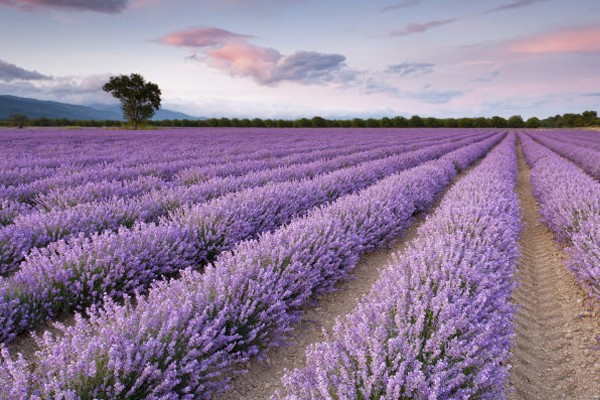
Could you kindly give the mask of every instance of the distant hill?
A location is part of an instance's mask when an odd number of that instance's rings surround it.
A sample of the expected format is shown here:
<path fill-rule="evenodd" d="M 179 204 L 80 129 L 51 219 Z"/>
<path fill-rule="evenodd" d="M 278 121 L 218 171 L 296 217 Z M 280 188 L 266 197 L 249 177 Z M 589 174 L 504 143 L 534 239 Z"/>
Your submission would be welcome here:
<path fill-rule="evenodd" d="M 0 95 L 0 120 L 6 119 L 12 114 L 22 114 L 31 119 L 43 117 L 51 119 L 88 120 L 123 120 L 122 114 L 118 105 L 96 105 L 86 106 L 63 103 L 51 101 L 45 101 L 29 98 L 25 98 L 7 95 Z M 179 119 L 200 120 L 205 118 L 194 117 L 183 113 L 159 108 L 152 120 Z"/>
<path fill-rule="evenodd" d="M 152 120 L 164 120 L 166 119 L 171 120 L 176 119 L 183 120 L 181 119 L 196 120 L 202 120 L 207 119 L 202 117 L 195 117 L 184 113 L 160 108 L 162 109 L 157 110 Z M 88 107 L 95 110 L 99 110 L 109 112 L 113 114 L 118 116 L 118 120 L 122 119 L 122 113 L 119 105 L 117 104 L 108 105 L 104 104 L 89 104 Z"/>

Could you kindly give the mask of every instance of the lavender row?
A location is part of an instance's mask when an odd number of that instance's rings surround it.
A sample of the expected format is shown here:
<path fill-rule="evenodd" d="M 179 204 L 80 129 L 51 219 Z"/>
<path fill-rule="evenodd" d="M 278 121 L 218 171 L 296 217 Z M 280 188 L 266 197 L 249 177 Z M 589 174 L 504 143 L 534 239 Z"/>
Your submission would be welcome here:
<path fill-rule="evenodd" d="M 267 152 L 272 150 L 264 147 L 265 141 L 270 141 L 274 148 L 280 148 L 279 144 L 303 145 L 305 148 L 326 146 L 339 144 L 342 137 L 348 141 L 356 140 L 365 142 L 382 137 L 399 136 L 371 130 L 330 130 L 325 136 L 320 132 L 305 130 L 278 129 L 269 131 L 254 129 L 168 129 L 151 132 L 103 131 L 97 129 L 73 131 L 41 128 L 29 130 L 24 136 L 21 132 L 13 132 L 0 129 L 0 144 L 5 156 L 0 161 L 1 168 L 29 168 L 33 166 L 44 168 L 55 168 L 65 166 L 79 166 L 90 165 L 101 162 L 106 164 L 116 162 L 122 165 L 132 165 L 155 161 L 174 160 L 191 156 L 200 157 L 204 156 L 213 157 L 232 153 Z M 407 135 L 399 134 L 403 137 L 416 136 L 416 131 L 406 130 Z M 147 151 L 152 149 L 156 152 Z"/>
<path fill-rule="evenodd" d="M 50 212 L 39 211 L 35 212 L 25 206 L 20 207 L 14 202 L 4 202 L 1 214 L 5 223 L 15 222 L 15 224 L 0 230 L 1 264 L 7 264 L 6 272 L 15 267 L 23 258 L 29 249 L 44 246 L 54 241 L 82 232 L 88 234 L 105 230 L 113 230 L 124 224 L 130 225 L 137 220 L 151 222 L 174 208 L 190 202 L 203 202 L 210 198 L 242 188 L 241 183 L 246 188 L 266 183 L 273 174 L 258 173 L 241 178 L 230 177 L 212 180 L 206 183 L 188 188 L 168 186 L 158 179 L 145 177 L 135 180 L 122 182 L 116 181 L 105 184 L 93 183 L 70 187 L 65 190 L 55 189 L 47 196 L 40 197 L 38 201 L 41 205 L 62 207 L 51 208 Z M 316 163 L 317 167 L 322 166 L 320 172 L 330 171 L 346 162 L 356 162 L 356 158 L 349 157 L 341 159 L 339 163 L 332 162 Z M 109 200 L 76 205 L 77 200 L 112 194 L 122 194 Z M 124 203 L 125 199 L 153 188 L 156 189 L 136 200 Z M 279 176 L 282 180 L 293 179 L 285 177 L 286 170 L 282 170 Z M 294 173 L 302 172 L 302 168 L 292 167 Z M 238 171 L 242 171 L 245 166 L 238 163 Z M 290 162 L 298 162 L 300 158 L 294 157 Z M 322 156 L 322 152 L 316 152 L 317 158 Z M 66 209 L 65 205 L 71 205 L 72 209 Z M 375 152 L 374 158 L 382 153 Z M 204 173 L 208 175 L 209 171 L 207 168 Z M 314 154 L 306 158 L 311 160 Z"/>
<path fill-rule="evenodd" d="M 343 145 L 335 143 L 319 150 L 317 145 L 311 145 L 311 150 L 307 153 L 305 145 L 297 146 L 284 143 L 278 147 L 273 145 L 267 150 L 263 149 L 253 154 L 230 150 L 234 154 L 229 154 L 218 157 L 200 157 L 194 153 L 187 157 L 175 162 L 169 161 L 159 162 L 155 160 L 146 164 L 129 166 L 100 164 L 84 170 L 71 171 L 62 169 L 52 176 L 36 181 L 21 185 L 0 187 L 0 198 L 36 204 L 37 198 L 52 190 L 59 192 L 66 188 L 73 190 L 75 185 L 83 185 L 98 181 L 115 180 L 119 181 L 135 179 L 139 176 L 151 175 L 167 180 L 173 179 L 176 183 L 194 183 L 216 176 L 239 175 L 252 171 L 256 171 L 296 163 L 312 161 L 350 153 L 364 149 L 374 148 L 392 144 L 389 139 L 378 138 L 370 143 L 359 143 L 353 146 L 351 140 L 346 140 Z M 237 146 L 244 146 L 243 142 Z"/>
<path fill-rule="evenodd" d="M 2 199 L 4 200 L 0 200 L 0 228 L 7 225 L 12 224 L 19 215 L 23 215 L 31 213 L 33 208 L 26 204 L 21 203 L 17 201 Z"/>
<path fill-rule="evenodd" d="M 277 138 L 277 133 L 281 134 L 281 139 L 265 148 L 262 134 L 257 141 L 252 130 L 239 130 L 235 133 L 223 134 L 230 139 L 223 140 L 212 130 L 209 137 L 207 130 L 197 130 L 170 131 L 136 136 L 130 133 L 118 135 L 106 133 L 99 137 L 78 133 L 75 138 L 69 137 L 62 141 L 56 139 L 61 132 L 43 135 L 36 141 L 17 139 L 2 142 L 3 146 L 1 164 L 0 181 L 3 185 L 28 183 L 33 179 L 79 171 L 83 168 L 101 165 L 105 167 L 140 167 L 167 162 L 203 160 L 209 165 L 224 158 L 262 158 L 287 155 L 291 149 L 299 150 L 343 147 L 349 144 L 367 143 L 418 137 L 414 131 L 404 134 L 375 134 L 371 131 L 362 131 L 367 134 L 353 134 L 344 132 L 344 141 L 339 141 L 339 134 L 329 134 L 322 137 L 307 137 L 306 133 L 274 132 L 273 138 Z M 43 152 L 46 148 L 54 161 L 50 163 L 43 162 Z M 28 132 L 27 138 L 36 137 L 37 131 Z M 70 149 L 61 148 L 62 143 Z"/>
<path fill-rule="evenodd" d="M 441 145 L 436 147 L 385 159 L 346 169 L 312 180 L 274 184 L 229 195 L 209 203 L 183 209 L 158 226 L 141 224 L 131 229 L 121 229 L 115 233 L 108 233 L 87 238 L 82 235 L 67 242 L 61 241 L 45 249 L 32 252 L 15 275 L 0 282 L 0 341 L 8 342 L 17 335 L 63 312 L 83 309 L 91 304 L 100 303 L 105 295 L 114 299 L 146 288 L 155 280 L 165 276 L 172 276 L 186 267 L 197 267 L 213 260 L 216 255 L 231 248 L 238 242 L 273 229 L 313 207 L 370 185 L 389 174 L 409 168 L 448 152 L 448 146 Z M 474 146 L 488 146 L 498 140 L 496 136 Z M 460 156 L 460 150 L 454 157 L 457 162 L 465 162 Z"/>
<path fill-rule="evenodd" d="M 203 182 L 211 178 L 229 176 L 238 176 L 243 174 L 301 163 L 312 162 L 316 160 L 338 156 L 345 153 L 350 154 L 361 151 L 363 147 L 352 147 L 345 150 L 331 149 L 312 151 L 307 153 L 293 154 L 281 158 L 237 161 L 214 165 L 198 167 L 186 167 L 176 173 L 173 177 L 173 183 L 151 176 L 145 176 L 141 173 L 139 178 L 124 180 L 105 180 L 83 183 L 79 185 L 74 185 L 55 187 L 47 193 L 37 194 L 32 200 L 37 209 L 49 211 L 56 209 L 63 209 L 87 202 L 99 201 L 115 197 L 122 198 L 128 198 L 140 195 L 151 190 L 167 190 L 179 184 L 191 185 Z M 144 184 L 145 180 L 153 185 Z M 141 180 L 142 186 L 138 183 Z"/>
<path fill-rule="evenodd" d="M 194 165 L 204 166 L 204 169 L 215 169 L 220 165 L 225 164 L 229 166 L 218 170 L 214 176 L 231 174 L 237 171 L 243 173 L 249 170 L 254 170 L 268 168 L 278 165 L 278 159 L 294 154 L 294 149 L 288 146 L 277 152 L 275 148 L 270 152 L 261 151 L 257 158 L 251 157 L 247 154 L 235 154 L 230 156 L 213 158 L 219 162 L 207 162 L 205 157 L 186 158 L 176 161 L 151 162 L 146 164 L 129 166 L 97 164 L 82 170 L 77 169 L 73 171 L 62 169 L 48 177 L 23 184 L 15 185 L 5 185 L 0 187 L 0 198 L 15 200 L 35 204 L 35 197 L 55 189 L 60 189 L 88 183 L 106 180 L 128 180 L 143 176 L 149 175 L 168 180 L 176 177 L 180 171 L 188 169 Z M 307 150 L 303 147 L 297 150 L 303 157 Z M 338 148 L 328 149 L 330 154 L 335 154 Z M 323 157 L 318 154 L 314 157 Z"/>
<path fill-rule="evenodd" d="M 59 215 L 62 210 L 82 204 L 97 202 L 109 199 L 113 200 L 120 199 L 125 199 L 141 195 L 150 191 L 165 190 L 173 185 L 153 176 L 142 176 L 134 179 L 119 181 L 107 181 L 91 182 L 75 186 L 50 189 L 48 193 L 37 195 L 34 200 L 35 206 L 12 200 L 2 200 L 0 204 L 0 227 L 7 226 L 19 221 L 30 219 L 53 219 L 45 216 L 49 211 Z M 79 206 L 87 210 L 94 209 L 94 205 Z"/>
<path fill-rule="evenodd" d="M 244 168 L 239 162 L 224 165 L 220 167 L 191 167 L 183 170 L 174 177 L 173 181 L 178 184 L 191 185 L 205 181 L 210 178 L 219 177 L 227 178 L 231 176 L 238 176 L 250 172 L 257 172 L 264 170 L 292 166 L 295 164 L 322 161 L 328 158 L 335 158 L 343 156 L 348 156 L 352 157 L 354 153 L 373 151 L 372 159 L 374 158 L 401 152 L 415 150 L 441 142 L 449 142 L 461 140 L 475 136 L 481 135 L 481 131 L 474 135 L 439 135 L 435 138 L 386 141 L 371 143 L 367 145 L 363 144 L 346 148 L 346 151 L 335 149 L 314 154 L 303 154 L 287 157 L 280 161 L 276 160 L 269 165 L 259 169 L 255 168 Z M 351 159 L 347 160 L 348 165 L 358 162 Z"/>
<path fill-rule="evenodd" d="M 564 142 L 573 144 L 595 150 L 600 151 L 600 135 L 595 131 L 588 130 L 590 131 L 568 129 L 568 130 L 553 129 L 553 130 L 542 131 L 540 134 Z"/>
<path fill-rule="evenodd" d="M 534 193 L 540 204 L 543 221 L 553 230 L 559 239 L 571 246 L 566 250 L 570 256 L 567 264 L 579 283 L 593 297 L 600 300 L 600 184 L 573 164 L 534 141 L 526 135 L 521 135 L 524 153 L 531 168 L 531 183 Z"/>
<path fill-rule="evenodd" d="M 292 154 L 281 158 L 261 160 L 250 160 L 199 167 L 188 167 L 178 172 L 173 178 L 173 183 L 191 186 L 211 180 L 207 185 L 222 186 L 224 181 L 233 184 L 239 180 L 239 176 L 246 174 L 247 180 L 252 181 L 252 176 L 259 174 L 269 175 L 272 168 L 284 172 L 288 168 L 300 169 L 298 164 L 313 163 L 317 170 L 324 165 L 324 161 L 340 166 L 353 164 L 405 151 L 417 149 L 435 143 L 434 142 L 414 144 L 406 143 L 399 145 L 390 143 L 349 146 L 342 148 L 315 150 L 306 153 Z M 126 198 L 134 196 L 140 192 L 131 190 L 132 182 L 114 181 L 89 183 L 79 186 L 72 186 L 65 189 L 55 189 L 46 195 L 36 196 L 35 202 L 46 209 L 63 208 L 85 202 L 102 200 L 116 196 Z M 161 181 L 164 190 L 174 186 Z M 141 179 L 150 179 L 153 177 L 142 177 Z M 174 190 L 186 190 L 177 188 Z M 328 171 L 324 169 L 319 172 Z"/>
<path fill-rule="evenodd" d="M 229 178 L 225 180 L 211 181 L 205 184 L 201 184 L 188 188 L 181 187 L 169 188 L 162 187 L 137 199 L 131 200 L 119 198 L 104 201 L 80 204 L 66 209 L 55 209 L 48 212 L 27 213 L 16 218 L 15 223 L 0 230 L 0 248 L 2 252 L 0 256 L 1 272 L 5 274 L 13 270 L 30 249 L 43 246 L 60 239 L 66 239 L 80 233 L 88 234 L 117 229 L 120 225 L 132 226 L 136 221 L 151 222 L 166 214 L 170 211 L 187 203 L 199 203 L 227 192 L 227 189 L 236 190 L 235 182 L 240 179 Z M 252 180 L 245 179 L 248 187 L 252 187 Z M 128 186 L 128 190 L 136 191 L 134 186 Z M 14 210 L 7 208 L 8 213 Z"/>
<path fill-rule="evenodd" d="M 53 178 L 27 185 L 22 185 L 14 187 L 5 187 L 1 197 L 13 200 L 3 200 L 10 203 L 28 202 L 32 204 L 23 203 L 19 208 L 22 214 L 45 210 L 62 209 L 86 202 L 106 200 L 113 197 L 126 198 L 138 195 L 153 188 L 158 189 L 175 186 L 154 176 L 145 176 L 142 170 L 129 169 L 126 173 L 122 170 L 114 174 L 114 169 L 109 170 L 105 169 L 99 177 L 92 172 L 87 175 L 81 173 L 75 177 L 68 175 L 63 176 L 58 175 Z M 334 155 L 341 151 L 338 149 L 327 149 L 322 151 L 316 150 L 308 153 L 292 154 L 279 159 L 239 160 L 195 168 L 197 182 L 199 174 L 206 178 L 226 175 L 240 175 L 247 172 L 270 168 L 274 166 L 291 164 L 310 161 Z M 13 222 L 19 214 L 14 212 L 14 208 L 3 207 L 0 214 L 1 225 L 7 225 Z M 176 169 L 181 169 L 173 178 L 177 181 L 181 179 L 180 174 L 185 177 L 194 163 L 187 161 L 183 164 L 177 164 Z M 358 147 L 347 150 L 349 154 L 362 148 Z"/>
<path fill-rule="evenodd" d="M 265 185 L 270 182 L 283 182 L 289 180 L 315 176 L 372 157 L 381 156 L 381 152 L 376 151 L 371 153 L 338 158 L 330 161 L 310 163 L 304 166 L 292 167 L 266 171 L 239 177 L 218 178 L 192 187 L 177 187 L 154 191 L 134 200 L 124 199 L 113 199 L 106 201 L 82 204 L 63 210 L 56 210 L 46 213 L 42 212 L 24 215 L 17 218 L 13 224 L 0 229 L 0 275 L 13 272 L 31 249 L 45 246 L 60 239 L 67 239 L 81 233 L 88 235 L 93 233 L 114 230 L 123 225 L 130 227 L 136 222 L 153 222 L 167 213 L 187 204 L 202 203 L 210 199 L 230 192 L 252 187 Z M 415 160 L 414 156 L 408 153 L 406 157 L 402 154 L 368 162 L 360 168 L 374 174 L 389 173 L 389 165 L 414 165 L 403 160 Z M 433 158 L 452 150 L 467 142 L 480 139 L 476 137 L 471 139 L 443 144 L 423 150 Z"/>
<path fill-rule="evenodd" d="M 510 302 L 518 253 L 517 241 L 520 228 L 519 204 L 514 190 L 517 172 L 515 137 L 511 136 L 489 154 L 481 164 L 451 188 L 435 212 L 418 231 L 418 235 L 382 274 L 369 293 L 349 315 L 337 321 L 329 340 L 308 347 L 306 367 L 287 373 L 282 380 L 284 389 L 272 399 L 467 399 L 501 399 L 508 374 L 508 359 L 513 333 L 513 307 Z"/>
<path fill-rule="evenodd" d="M 27 136 L 15 135 L 1 131 L 0 140 L 6 153 L 0 164 L 4 169 L 13 167 L 26 168 L 33 166 L 50 169 L 65 166 L 78 167 L 102 163 L 107 165 L 113 163 L 124 166 L 132 166 L 152 162 L 158 162 L 188 158 L 212 158 L 234 153 L 247 154 L 258 150 L 264 156 L 269 150 L 260 145 L 262 141 L 253 130 L 237 130 L 243 134 L 228 132 L 219 132 L 194 129 L 168 130 L 139 134 L 128 132 L 88 130 L 72 132 L 58 130 L 37 129 L 27 132 Z M 335 145 L 336 141 L 327 139 L 313 142 L 316 148 L 322 145 Z M 308 144 L 307 140 L 300 135 L 291 135 L 292 140 L 300 139 L 299 144 Z"/>
<path fill-rule="evenodd" d="M 543 145 L 576 164 L 593 177 L 600 181 L 600 152 L 598 151 L 577 145 L 547 137 L 541 133 L 539 134 L 532 134 L 533 138 Z"/>
<path fill-rule="evenodd" d="M 272 233 L 263 234 L 260 239 L 243 242 L 232 251 L 224 254 L 202 273 L 189 269 L 185 270 L 180 279 L 155 284 L 147 297 L 137 296 L 135 301 L 119 305 L 108 299 L 103 308 L 88 309 L 89 320 L 77 315 L 74 325 L 60 328 L 65 335 L 55 338 L 47 332 L 39 341 L 40 349 L 28 364 L 21 356 L 12 361 L 5 350 L 0 371 L 0 394 L 17 399 L 40 397 L 73 398 L 153 398 L 176 399 L 208 398 L 226 388 L 230 372 L 240 368 L 240 363 L 262 354 L 298 321 L 300 310 L 318 293 L 328 290 L 356 264 L 360 253 L 378 246 L 402 232 L 410 223 L 413 214 L 427 209 L 456 175 L 455 162 L 473 161 L 484 154 L 500 137 L 464 147 L 437 160 L 387 178 L 357 194 L 346 196 L 331 204 L 317 209 Z"/>

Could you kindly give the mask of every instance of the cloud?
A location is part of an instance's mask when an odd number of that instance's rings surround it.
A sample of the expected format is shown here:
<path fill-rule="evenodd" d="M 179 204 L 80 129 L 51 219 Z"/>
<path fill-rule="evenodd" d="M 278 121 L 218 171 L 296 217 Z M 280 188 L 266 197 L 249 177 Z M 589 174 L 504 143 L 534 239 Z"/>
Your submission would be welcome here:
<path fill-rule="evenodd" d="M 478 82 L 490 82 L 498 76 L 501 74 L 500 70 L 495 70 L 491 72 L 488 75 L 474 79 L 471 81 Z"/>
<path fill-rule="evenodd" d="M 458 97 L 465 95 L 465 91 L 453 90 L 436 90 L 430 89 L 432 85 L 427 85 L 423 86 L 422 90 L 416 91 L 404 91 L 379 79 L 369 78 L 363 82 L 363 89 L 366 94 L 386 94 L 386 95 L 401 99 L 408 99 L 415 100 L 422 103 L 433 104 L 445 104 Z"/>
<path fill-rule="evenodd" d="M 275 83 L 271 79 L 272 72 L 283 56 L 276 50 L 253 45 L 245 42 L 239 43 L 229 43 L 217 49 L 212 49 L 207 51 L 208 61 L 209 66 L 226 72 L 233 76 L 248 77 L 252 78 L 258 83 L 262 85 L 266 85 Z"/>
<path fill-rule="evenodd" d="M 573 53 L 600 52 L 600 26 L 589 26 L 587 27 L 579 27 L 558 31 L 548 32 L 517 40 L 507 46 L 510 51 L 522 53 Z"/>
<path fill-rule="evenodd" d="M 354 74 L 349 71 L 343 72 L 345 57 L 339 54 L 324 54 L 315 52 L 299 51 L 291 55 L 284 58 L 276 65 L 272 72 L 271 80 L 275 82 L 286 80 L 317 84 L 322 83 L 346 81 L 352 79 Z"/>
<path fill-rule="evenodd" d="M 36 71 L 30 71 L 4 61 L 0 60 L 0 81 L 11 82 L 11 81 L 22 80 L 28 81 L 29 80 L 45 80 L 52 79 L 52 77 L 44 75 Z"/>
<path fill-rule="evenodd" d="M 129 0 L 0 0 L 0 5 L 10 7 L 22 11 L 34 11 L 38 9 L 48 8 L 51 9 L 64 9 L 80 11 L 92 11 L 113 14 L 119 13 L 125 10 L 127 7 Z"/>
<path fill-rule="evenodd" d="M 419 0 L 404 0 L 404 1 L 386 6 L 382 8 L 382 12 L 386 12 L 401 9 L 408 8 L 417 5 L 419 2 Z"/>
<path fill-rule="evenodd" d="M 582 96 L 589 97 L 600 97 L 600 92 L 593 92 L 591 93 L 586 93 L 582 94 Z"/>
<path fill-rule="evenodd" d="M 260 85 L 275 86 L 284 81 L 295 82 L 307 85 L 312 84 L 322 84 L 339 85 L 351 81 L 358 73 L 346 67 L 344 56 L 339 54 L 327 54 L 309 51 L 299 51 L 287 56 L 282 54 L 276 49 L 254 45 L 247 40 L 254 36 L 239 34 L 217 28 L 204 27 L 206 28 L 194 28 L 169 34 L 160 41 L 167 45 L 188 47 L 202 51 L 202 55 L 194 54 L 186 58 L 202 62 L 206 62 L 208 66 L 221 70 L 233 76 L 250 78 Z"/>
<path fill-rule="evenodd" d="M 490 9 L 485 12 L 484 13 L 484 14 L 488 14 L 500 11 L 516 9 L 528 6 L 528 5 L 536 3 L 548 1 L 546 0 L 519 0 L 504 4 Z"/>
<path fill-rule="evenodd" d="M 389 37 L 395 37 L 406 36 L 418 33 L 423 33 L 433 28 L 450 24 L 456 21 L 456 17 L 451 19 L 439 20 L 430 21 L 423 23 L 411 23 L 405 26 L 403 29 L 390 32 Z"/>
<path fill-rule="evenodd" d="M 386 72 L 395 74 L 399 74 L 401 76 L 418 75 L 422 75 L 429 74 L 433 72 L 433 68 L 436 64 L 428 63 L 410 63 L 404 62 L 406 63 L 390 65 L 386 68 Z"/>
<path fill-rule="evenodd" d="M 220 48 L 207 51 L 208 65 L 226 72 L 233 76 L 249 77 L 261 85 L 274 86 L 284 81 L 291 81 L 303 84 L 321 84 L 331 82 L 339 82 L 345 80 L 344 75 L 341 70 L 345 67 L 344 62 L 346 57 L 336 54 L 323 54 L 315 52 L 300 51 L 288 56 L 284 56 L 275 49 L 261 47 L 246 43 L 230 43 Z"/>
<path fill-rule="evenodd" d="M 395 97 L 402 97 L 402 92 L 398 88 L 387 83 L 377 79 L 367 78 L 363 84 L 363 89 L 366 94 L 377 94 L 381 93 L 389 95 Z"/>
<path fill-rule="evenodd" d="M 169 45 L 176 46 L 196 48 L 218 46 L 222 46 L 228 43 L 237 42 L 243 42 L 247 39 L 252 38 L 252 36 L 239 34 L 218 28 L 210 27 L 201 27 L 197 28 L 192 28 L 185 30 L 172 33 L 163 38 L 162 42 Z"/>
<path fill-rule="evenodd" d="M 81 78 L 65 77 L 53 78 L 52 80 L 30 81 L 25 81 L 21 80 L 10 82 L 6 82 L 0 81 L 0 92 L 22 97 L 30 97 L 43 100 L 49 100 L 77 104 L 104 103 L 109 103 L 114 102 L 113 97 L 101 90 L 102 85 L 106 82 L 112 74 L 105 74 L 92 75 Z"/>
<path fill-rule="evenodd" d="M 431 91 L 408 92 L 407 91 L 406 96 L 410 98 L 424 103 L 433 104 L 445 104 L 456 98 L 464 95 L 466 93 L 464 91 L 452 90 L 444 90 L 440 91 L 436 90 L 429 90 Z"/>

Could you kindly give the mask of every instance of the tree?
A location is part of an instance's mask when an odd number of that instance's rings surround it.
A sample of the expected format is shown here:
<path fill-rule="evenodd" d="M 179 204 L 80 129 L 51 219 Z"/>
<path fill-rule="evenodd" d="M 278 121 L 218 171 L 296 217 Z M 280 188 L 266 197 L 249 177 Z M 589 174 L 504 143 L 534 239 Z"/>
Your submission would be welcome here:
<path fill-rule="evenodd" d="M 9 117 L 9 121 L 12 126 L 16 126 L 20 129 L 22 129 L 27 122 L 28 119 L 26 115 L 20 114 L 11 114 Z"/>
<path fill-rule="evenodd" d="M 321 128 L 326 127 L 326 120 L 322 117 L 318 116 L 314 116 L 311 121 L 311 126 L 317 128 Z"/>
<path fill-rule="evenodd" d="M 417 115 L 413 115 L 409 120 L 409 126 L 412 127 L 423 127 L 423 121 L 421 117 Z"/>
<path fill-rule="evenodd" d="M 508 127 L 515 128 L 521 128 L 525 126 L 525 123 L 520 115 L 512 115 L 507 121 L 507 123 Z"/>
<path fill-rule="evenodd" d="M 493 116 L 490 121 L 490 126 L 496 128 L 503 128 L 507 126 L 507 120 L 499 116 Z"/>
<path fill-rule="evenodd" d="M 108 82 L 101 88 L 105 91 L 110 93 L 120 101 L 122 110 L 125 117 L 129 119 L 133 126 L 136 130 L 139 123 L 152 117 L 157 109 L 159 109 L 161 104 L 161 91 L 157 85 L 150 82 L 146 82 L 142 76 L 138 74 L 131 74 L 130 76 L 122 75 L 111 77 Z"/>
<path fill-rule="evenodd" d="M 535 117 L 531 117 L 527 119 L 526 123 L 526 127 L 529 128 L 539 128 L 541 125 L 539 118 Z"/>

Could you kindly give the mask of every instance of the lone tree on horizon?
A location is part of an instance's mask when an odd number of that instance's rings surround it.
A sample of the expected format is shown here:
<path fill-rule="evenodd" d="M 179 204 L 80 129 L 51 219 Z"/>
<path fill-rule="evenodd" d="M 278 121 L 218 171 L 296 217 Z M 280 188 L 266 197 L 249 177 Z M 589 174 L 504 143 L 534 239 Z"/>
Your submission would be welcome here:
<path fill-rule="evenodd" d="M 110 93 L 120 101 L 122 110 L 125 117 L 129 119 L 135 130 L 139 123 L 152 117 L 157 109 L 161 107 L 161 91 L 156 83 L 146 82 L 141 75 L 134 73 L 128 76 L 124 75 L 114 76 L 101 88 L 106 92 Z"/>
<path fill-rule="evenodd" d="M 10 115 L 8 119 L 11 125 L 15 126 L 21 129 L 24 127 L 27 122 L 28 118 L 26 115 L 22 114 L 16 114 L 14 113 Z"/>

